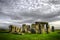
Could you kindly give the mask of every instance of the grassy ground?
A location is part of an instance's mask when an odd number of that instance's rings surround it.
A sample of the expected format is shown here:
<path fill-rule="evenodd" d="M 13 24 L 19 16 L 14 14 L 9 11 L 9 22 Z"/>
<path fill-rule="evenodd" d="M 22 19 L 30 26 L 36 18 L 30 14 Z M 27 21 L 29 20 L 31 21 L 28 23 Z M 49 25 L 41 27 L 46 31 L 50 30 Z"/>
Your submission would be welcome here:
<path fill-rule="evenodd" d="M 8 33 L 4 32 L 0 32 L 0 40 L 60 40 L 60 33 L 55 32 L 48 34 L 29 34 L 21 35 Z"/>

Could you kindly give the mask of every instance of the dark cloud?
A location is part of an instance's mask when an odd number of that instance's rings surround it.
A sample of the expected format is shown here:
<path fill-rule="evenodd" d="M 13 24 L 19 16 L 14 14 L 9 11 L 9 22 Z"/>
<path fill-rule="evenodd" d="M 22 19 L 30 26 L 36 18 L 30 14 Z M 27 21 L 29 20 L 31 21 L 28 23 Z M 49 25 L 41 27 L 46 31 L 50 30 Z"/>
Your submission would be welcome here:
<path fill-rule="evenodd" d="M 29 1 L 29 0 L 25 0 L 24 2 L 23 0 L 0 0 L 0 20 L 3 20 L 6 21 L 7 19 L 8 23 L 5 24 L 8 24 L 9 23 L 9 24 L 16 24 L 16 25 L 23 24 L 23 23 L 32 23 L 39 20 L 39 21 L 48 21 L 48 22 L 53 22 L 53 21 L 60 21 L 60 17 L 57 17 L 60 16 L 60 7 L 59 6 L 58 7 L 55 7 L 55 5 L 58 5 L 59 4 L 60 5 L 60 1 L 59 0 L 56 0 L 56 1 L 55 0 L 47 1 L 45 0 L 42 2 L 42 1 L 41 2 L 39 0 L 34 0 L 33 2 L 32 0 Z M 22 20 L 21 22 L 19 20 Z M 6 25 L 3 23 L 3 25 Z M 49 3 L 51 3 L 49 4 Z M 54 5 L 54 4 L 56 4 Z M 53 10 L 53 9 L 55 9 Z M 10 21 L 10 20 L 12 20 Z M 16 21 L 18 21 L 16 22 Z M 8 19 L 9 19 L 9 20 Z M 15 21 L 14 21 L 15 20 Z M 11 22 L 11 23 L 10 23 Z"/>
<path fill-rule="evenodd" d="M 53 4 L 60 4 L 60 0 L 50 0 L 49 2 Z"/>
<path fill-rule="evenodd" d="M 47 14 L 49 13 L 45 14 L 44 13 L 36 14 L 39 12 L 35 13 L 31 12 L 32 13 L 28 13 L 20 14 L 24 17 L 29 18 L 35 19 L 33 20 L 39 19 L 47 21 L 48 19 L 49 23 L 51 21 L 55 21 L 52 19 L 54 18 L 58 20 L 57 17 L 58 16 L 60 16 L 60 12 L 55 12 L 51 13 Z M 55 18 L 55 17 L 56 17 L 57 18 Z M 50 19 L 51 19 L 52 20 L 50 20 Z"/>

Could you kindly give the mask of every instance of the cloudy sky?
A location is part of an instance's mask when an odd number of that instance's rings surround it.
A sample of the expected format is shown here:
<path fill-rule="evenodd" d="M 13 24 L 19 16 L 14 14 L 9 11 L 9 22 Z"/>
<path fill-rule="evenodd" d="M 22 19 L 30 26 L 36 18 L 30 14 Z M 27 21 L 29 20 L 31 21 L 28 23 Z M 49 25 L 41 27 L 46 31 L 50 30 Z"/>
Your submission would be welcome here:
<path fill-rule="evenodd" d="M 0 28 L 8 28 L 8 25 L 12 24 L 15 25 L 20 26 L 20 25 L 25 23 L 28 24 L 34 23 L 36 21 L 45 21 L 50 23 L 48 24 L 55 26 L 56 29 L 60 28 L 60 0 L 0 0 Z"/>

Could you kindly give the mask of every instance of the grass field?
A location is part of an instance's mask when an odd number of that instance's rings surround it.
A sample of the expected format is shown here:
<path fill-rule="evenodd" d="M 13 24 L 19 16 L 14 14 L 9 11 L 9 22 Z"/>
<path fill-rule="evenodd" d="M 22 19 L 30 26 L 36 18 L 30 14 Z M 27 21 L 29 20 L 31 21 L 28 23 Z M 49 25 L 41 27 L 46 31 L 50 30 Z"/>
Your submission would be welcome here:
<path fill-rule="evenodd" d="M 48 34 L 27 34 L 21 35 L 8 33 L 4 32 L 0 32 L 0 40 L 60 40 L 60 33 L 55 32 Z"/>

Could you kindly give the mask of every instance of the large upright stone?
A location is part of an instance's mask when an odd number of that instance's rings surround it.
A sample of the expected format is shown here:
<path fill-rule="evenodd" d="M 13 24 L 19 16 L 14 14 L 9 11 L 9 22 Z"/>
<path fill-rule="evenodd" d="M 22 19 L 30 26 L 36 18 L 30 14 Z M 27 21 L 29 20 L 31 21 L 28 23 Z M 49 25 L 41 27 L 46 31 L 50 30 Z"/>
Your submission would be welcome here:
<path fill-rule="evenodd" d="M 41 35 L 42 31 L 42 26 L 40 22 L 35 22 L 35 24 L 39 25 L 39 32 Z"/>
<path fill-rule="evenodd" d="M 25 33 L 25 25 L 27 24 L 23 24 L 22 27 L 22 32 Z"/>
<path fill-rule="evenodd" d="M 9 32 L 12 32 L 12 25 L 9 25 Z"/>
<path fill-rule="evenodd" d="M 51 32 L 50 27 L 50 25 L 48 25 L 48 33 L 50 33 Z"/>
<path fill-rule="evenodd" d="M 24 28 L 20 27 L 20 34 L 24 34 L 23 29 Z"/>
<path fill-rule="evenodd" d="M 16 30 L 16 33 L 19 33 L 20 30 L 17 26 L 15 30 Z"/>
<path fill-rule="evenodd" d="M 49 33 L 48 29 L 49 31 L 49 24 L 46 24 L 46 31 L 47 35 Z"/>
<path fill-rule="evenodd" d="M 41 27 L 42 33 L 45 33 L 44 24 L 40 24 L 43 25 Z"/>
<path fill-rule="evenodd" d="M 31 30 L 30 25 L 27 25 L 27 32 L 30 33 L 31 33 Z"/>
<path fill-rule="evenodd" d="M 23 33 L 26 33 L 27 32 L 27 28 L 26 24 L 24 24 L 22 25 Z"/>
<path fill-rule="evenodd" d="M 9 27 L 11 33 L 14 33 L 15 31 L 15 26 L 11 25 Z"/>
<path fill-rule="evenodd" d="M 36 33 L 35 26 L 35 24 L 31 24 L 31 33 Z"/>
<path fill-rule="evenodd" d="M 42 34 L 42 26 L 43 25 L 39 24 L 39 33 Z"/>
<path fill-rule="evenodd" d="M 39 24 L 35 24 L 35 27 L 36 33 L 39 33 Z"/>
<path fill-rule="evenodd" d="M 52 26 L 52 32 L 54 32 L 54 26 Z"/>

